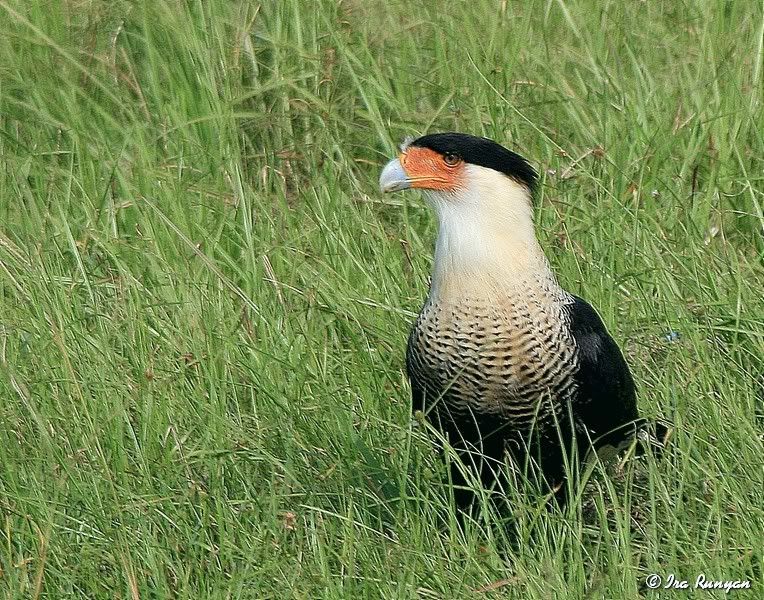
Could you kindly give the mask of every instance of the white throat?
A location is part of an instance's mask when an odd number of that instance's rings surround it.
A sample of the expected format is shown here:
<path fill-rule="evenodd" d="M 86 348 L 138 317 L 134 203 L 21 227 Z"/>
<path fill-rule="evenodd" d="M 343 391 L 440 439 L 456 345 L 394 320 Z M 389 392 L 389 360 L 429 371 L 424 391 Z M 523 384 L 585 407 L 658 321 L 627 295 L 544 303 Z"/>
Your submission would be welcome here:
<path fill-rule="evenodd" d="M 465 176 L 468 186 L 455 193 L 427 191 L 426 197 L 437 213 L 439 228 L 436 244 L 430 298 L 494 290 L 504 294 L 511 289 L 527 285 L 531 282 L 544 282 L 556 288 L 556 283 L 545 256 L 535 236 L 530 194 L 527 188 L 499 172 L 475 165 L 467 165 Z"/>

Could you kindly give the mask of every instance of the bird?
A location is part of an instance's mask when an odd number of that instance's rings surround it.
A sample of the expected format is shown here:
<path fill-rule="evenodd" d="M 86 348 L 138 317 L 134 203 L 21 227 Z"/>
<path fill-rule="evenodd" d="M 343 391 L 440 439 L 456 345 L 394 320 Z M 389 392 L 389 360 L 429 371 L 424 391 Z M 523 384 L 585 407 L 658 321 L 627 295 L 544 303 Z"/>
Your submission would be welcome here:
<path fill-rule="evenodd" d="M 421 190 L 437 216 L 438 228 L 428 295 L 409 335 L 406 353 L 406 369 L 412 392 L 412 410 L 423 412 L 429 422 L 447 439 L 462 463 L 451 466 L 457 504 L 469 505 L 476 499 L 468 481 L 471 472 L 486 490 L 500 482 L 507 456 L 530 477 L 558 496 L 571 466 L 586 449 L 620 444 L 635 434 L 640 422 L 635 383 L 624 356 L 593 306 L 561 287 L 535 234 L 532 200 L 538 186 L 538 173 L 525 158 L 492 140 L 463 133 L 445 132 L 407 139 L 381 172 L 379 184 L 383 194 L 408 189 Z"/>

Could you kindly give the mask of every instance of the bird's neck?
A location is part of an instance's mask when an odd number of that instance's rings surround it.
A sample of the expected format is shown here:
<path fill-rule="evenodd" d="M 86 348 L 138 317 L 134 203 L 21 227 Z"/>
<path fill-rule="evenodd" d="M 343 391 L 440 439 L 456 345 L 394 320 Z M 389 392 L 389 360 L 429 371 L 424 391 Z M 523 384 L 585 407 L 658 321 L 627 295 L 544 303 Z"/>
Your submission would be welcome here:
<path fill-rule="evenodd" d="M 549 289 L 549 297 L 558 296 L 561 291 L 535 235 L 530 206 L 487 216 L 477 207 L 473 210 L 468 204 L 436 206 L 439 224 L 435 253 L 430 294 L 431 299 L 450 299 L 476 295 L 505 297 L 525 293 L 529 287 Z"/>

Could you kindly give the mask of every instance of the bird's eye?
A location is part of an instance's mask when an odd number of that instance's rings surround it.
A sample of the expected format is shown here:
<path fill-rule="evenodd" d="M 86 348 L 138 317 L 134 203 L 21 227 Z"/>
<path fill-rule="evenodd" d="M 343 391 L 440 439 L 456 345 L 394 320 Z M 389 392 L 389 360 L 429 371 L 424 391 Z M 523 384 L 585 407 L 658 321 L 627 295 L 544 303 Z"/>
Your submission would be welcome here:
<path fill-rule="evenodd" d="M 459 156 L 453 153 L 448 153 L 443 156 L 444 163 L 448 166 L 453 167 L 457 165 L 461 160 Z"/>

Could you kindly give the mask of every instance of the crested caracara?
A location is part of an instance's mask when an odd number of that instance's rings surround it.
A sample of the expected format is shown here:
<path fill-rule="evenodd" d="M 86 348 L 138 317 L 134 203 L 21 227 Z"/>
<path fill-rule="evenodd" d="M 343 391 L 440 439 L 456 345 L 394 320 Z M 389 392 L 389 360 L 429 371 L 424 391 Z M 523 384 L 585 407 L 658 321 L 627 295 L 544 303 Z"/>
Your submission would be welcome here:
<path fill-rule="evenodd" d="M 596 311 L 586 301 L 561 289 L 535 236 L 531 198 L 538 179 L 535 171 L 524 158 L 488 139 L 457 133 L 439 133 L 404 143 L 399 156 L 385 165 L 379 180 L 383 193 L 413 188 L 422 190 L 437 216 L 438 230 L 429 294 L 409 336 L 406 360 L 415 410 L 423 410 L 432 424 L 446 435 L 468 469 L 472 469 L 488 487 L 500 476 L 506 454 L 554 489 L 559 489 L 574 445 L 582 455 L 593 444 L 617 444 L 634 432 L 638 417 L 634 382 L 624 358 Z M 457 484 L 457 502 L 469 501 L 470 493 Z M 464 484 L 463 467 L 453 469 L 453 481 Z"/>

